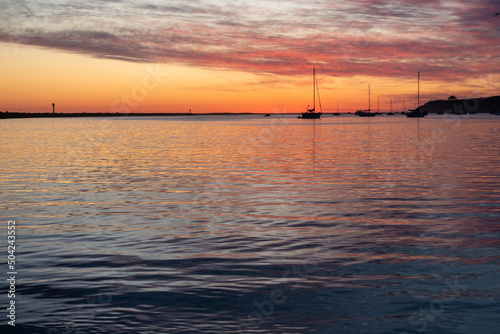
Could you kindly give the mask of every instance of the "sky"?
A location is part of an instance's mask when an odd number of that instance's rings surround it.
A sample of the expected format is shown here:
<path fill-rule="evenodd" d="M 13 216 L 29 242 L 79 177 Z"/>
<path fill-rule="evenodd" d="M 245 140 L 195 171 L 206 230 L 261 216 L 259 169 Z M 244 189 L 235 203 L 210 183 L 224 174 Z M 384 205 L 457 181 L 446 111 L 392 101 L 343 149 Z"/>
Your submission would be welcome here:
<path fill-rule="evenodd" d="M 144 0 L 92 0 L 81 2 L 66 0 L 2 0 L 0 7 L 0 110 L 36 112 L 51 111 L 51 103 L 56 103 L 56 112 L 189 112 L 263 112 L 267 113 L 302 112 L 312 101 L 312 67 L 316 69 L 323 111 L 366 109 L 368 102 L 368 84 L 371 88 L 372 109 L 389 110 L 391 101 L 395 111 L 417 106 L 417 72 L 421 73 L 421 102 L 450 97 L 467 98 L 500 95 L 500 16 L 494 17 L 500 10 L 499 0 L 403 0 L 389 1 L 367 0 L 338 1 L 332 0 Z"/>

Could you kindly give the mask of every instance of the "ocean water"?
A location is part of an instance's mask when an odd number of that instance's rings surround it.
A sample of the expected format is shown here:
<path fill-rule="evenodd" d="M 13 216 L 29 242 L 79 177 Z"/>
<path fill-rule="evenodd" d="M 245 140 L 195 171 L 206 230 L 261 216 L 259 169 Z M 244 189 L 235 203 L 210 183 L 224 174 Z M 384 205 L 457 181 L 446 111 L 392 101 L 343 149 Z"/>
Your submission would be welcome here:
<path fill-rule="evenodd" d="M 300 120 L 291 115 L 247 116 L 146 117 L 1 120 L 0 127 L 1 242 L 3 276 L 7 278 L 7 221 L 16 220 L 16 333 L 471 333 L 500 333 L 500 120 L 499 116 L 431 116 L 421 119 L 392 116 L 369 118 L 324 115 L 320 120 Z M 2 333 L 12 328 L 7 323 L 9 285 L 2 279 Z"/>

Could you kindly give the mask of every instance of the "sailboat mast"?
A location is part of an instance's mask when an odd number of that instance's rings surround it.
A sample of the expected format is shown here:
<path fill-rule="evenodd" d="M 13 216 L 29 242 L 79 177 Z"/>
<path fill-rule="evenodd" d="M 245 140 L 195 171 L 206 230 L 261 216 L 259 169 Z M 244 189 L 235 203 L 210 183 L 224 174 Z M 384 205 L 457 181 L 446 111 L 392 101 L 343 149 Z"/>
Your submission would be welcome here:
<path fill-rule="evenodd" d="M 313 68 L 313 109 L 315 112 L 315 86 L 316 82 L 315 75 L 315 68 Z"/>
<path fill-rule="evenodd" d="M 417 105 L 418 112 L 420 109 L 420 105 L 419 90 L 420 84 L 419 86 L 420 76 L 420 72 L 418 72 L 418 90 Z"/>
<path fill-rule="evenodd" d="M 320 109 L 320 113 L 322 113 L 321 98 L 320 100 L 319 86 L 317 80 L 316 81 L 316 89 L 318 93 L 318 100 Z"/>
<path fill-rule="evenodd" d="M 370 84 L 369 86 L 369 107 L 368 111 L 372 110 L 371 109 L 371 97 L 370 88 Z"/>

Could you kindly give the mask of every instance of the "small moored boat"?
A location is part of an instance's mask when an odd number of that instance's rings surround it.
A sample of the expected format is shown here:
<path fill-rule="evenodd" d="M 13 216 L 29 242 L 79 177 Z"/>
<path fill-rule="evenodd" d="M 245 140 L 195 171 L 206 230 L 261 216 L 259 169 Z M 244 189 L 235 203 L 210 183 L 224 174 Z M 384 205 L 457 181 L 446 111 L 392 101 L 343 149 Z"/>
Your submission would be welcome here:
<path fill-rule="evenodd" d="M 423 110 L 424 111 L 420 111 L 420 102 L 419 91 L 420 83 L 419 85 L 420 78 L 420 74 L 418 71 L 418 91 L 417 104 L 417 108 L 413 110 L 408 110 L 410 111 L 405 113 L 407 117 L 415 118 L 416 117 L 424 117 L 427 115 L 427 111 Z"/>
<path fill-rule="evenodd" d="M 355 115 L 357 115 L 361 117 L 374 117 L 378 114 L 374 112 L 369 111 L 371 110 L 371 105 L 370 107 L 371 102 L 370 93 L 370 85 L 368 86 L 369 90 L 369 108 L 366 110 L 359 110 L 355 112 Z"/>

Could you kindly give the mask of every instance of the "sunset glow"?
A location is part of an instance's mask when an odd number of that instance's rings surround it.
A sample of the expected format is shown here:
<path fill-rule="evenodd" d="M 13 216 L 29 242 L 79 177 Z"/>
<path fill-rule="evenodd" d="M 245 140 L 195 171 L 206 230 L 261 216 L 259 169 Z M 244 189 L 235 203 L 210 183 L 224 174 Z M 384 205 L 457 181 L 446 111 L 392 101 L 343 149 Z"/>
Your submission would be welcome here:
<path fill-rule="evenodd" d="M 316 1 L 201 1 L 197 2 L 171 1 L 167 4 L 153 0 L 140 2 L 125 1 L 76 3 L 67 1 L 39 1 L 9 2 L 0 15 L 0 33 L 1 89 L 0 110 L 46 112 L 54 101 L 58 112 L 189 112 L 300 112 L 310 103 L 311 71 L 316 66 L 323 107 L 328 110 L 352 111 L 367 106 L 367 84 L 372 86 L 372 109 L 380 98 L 380 109 L 389 110 L 391 99 L 395 110 L 402 109 L 403 98 L 408 108 L 416 106 L 416 72 L 421 71 L 421 100 L 445 99 L 452 94 L 461 98 L 500 95 L 500 18 L 493 15 L 500 10 L 494 1 L 397 1 L 391 2 L 372 0 L 344 2 Z"/>

